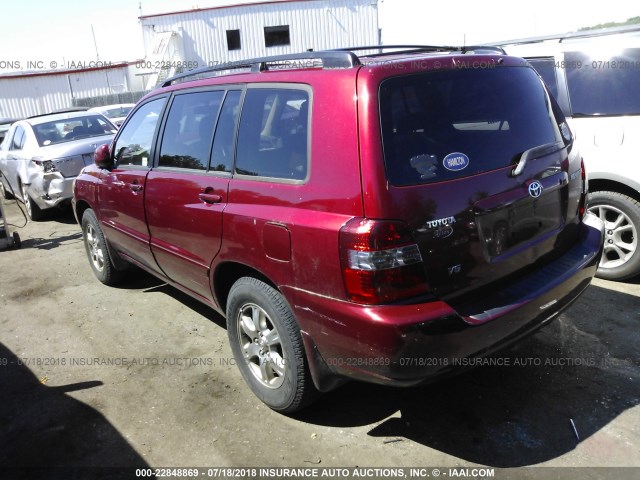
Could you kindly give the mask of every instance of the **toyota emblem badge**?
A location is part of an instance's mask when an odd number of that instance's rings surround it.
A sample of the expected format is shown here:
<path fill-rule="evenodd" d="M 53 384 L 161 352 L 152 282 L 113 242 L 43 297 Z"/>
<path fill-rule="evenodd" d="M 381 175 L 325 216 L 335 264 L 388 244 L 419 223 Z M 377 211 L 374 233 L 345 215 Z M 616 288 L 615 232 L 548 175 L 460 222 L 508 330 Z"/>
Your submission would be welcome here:
<path fill-rule="evenodd" d="M 543 187 L 539 181 L 533 181 L 528 187 L 528 191 L 530 196 L 534 198 L 536 198 L 540 196 L 543 190 Z"/>

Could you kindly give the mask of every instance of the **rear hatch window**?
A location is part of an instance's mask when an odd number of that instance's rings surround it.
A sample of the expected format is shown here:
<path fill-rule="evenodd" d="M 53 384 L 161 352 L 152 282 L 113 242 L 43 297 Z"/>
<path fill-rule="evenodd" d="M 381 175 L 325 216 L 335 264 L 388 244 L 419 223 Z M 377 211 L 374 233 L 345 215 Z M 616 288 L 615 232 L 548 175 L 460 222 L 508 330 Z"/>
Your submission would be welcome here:
<path fill-rule="evenodd" d="M 485 313 L 500 305 L 505 299 L 494 299 L 496 304 L 484 302 L 486 295 L 499 290 L 504 282 L 510 282 L 567 252 L 578 240 L 576 227 L 579 201 L 582 189 L 580 158 L 571 146 L 571 134 L 559 109 L 547 92 L 541 79 L 530 66 L 498 66 L 491 69 L 457 69 L 433 71 L 382 80 L 379 90 L 380 117 L 386 173 L 390 186 L 377 201 L 388 208 L 381 215 L 406 222 L 419 248 L 431 291 L 472 318 L 490 318 Z"/>
<path fill-rule="evenodd" d="M 517 163 L 524 152 L 532 148 L 562 142 L 541 80 L 532 68 L 520 67 L 496 67 L 491 69 L 447 70 L 391 78 L 382 82 L 379 95 L 385 163 L 388 180 L 395 186 L 427 184 L 460 178 L 505 167 Z"/>

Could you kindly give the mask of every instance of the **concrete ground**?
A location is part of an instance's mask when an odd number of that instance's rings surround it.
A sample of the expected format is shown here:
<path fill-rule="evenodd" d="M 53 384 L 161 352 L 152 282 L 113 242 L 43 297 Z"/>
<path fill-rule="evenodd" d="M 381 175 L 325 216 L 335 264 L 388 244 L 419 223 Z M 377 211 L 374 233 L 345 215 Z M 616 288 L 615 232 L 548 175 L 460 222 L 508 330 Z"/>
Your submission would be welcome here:
<path fill-rule="evenodd" d="M 539 332 L 499 355 L 505 365 L 480 367 L 463 375 L 419 388 L 395 389 L 352 382 L 321 398 L 314 406 L 291 418 L 265 408 L 248 390 L 233 363 L 222 316 L 141 271 L 119 288 L 109 288 L 95 280 L 84 252 L 80 229 L 69 212 L 18 229 L 23 244 L 20 250 L 0 251 L 0 467 L 51 466 L 199 467 L 248 466 L 352 467 L 359 466 L 480 466 L 513 468 L 529 466 L 576 467 L 640 467 L 640 282 L 617 283 L 597 280 L 568 311 Z M 4 201 L 9 222 L 18 225 L 24 222 L 15 203 Z M 616 479 L 612 469 L 601 474 Z"/>

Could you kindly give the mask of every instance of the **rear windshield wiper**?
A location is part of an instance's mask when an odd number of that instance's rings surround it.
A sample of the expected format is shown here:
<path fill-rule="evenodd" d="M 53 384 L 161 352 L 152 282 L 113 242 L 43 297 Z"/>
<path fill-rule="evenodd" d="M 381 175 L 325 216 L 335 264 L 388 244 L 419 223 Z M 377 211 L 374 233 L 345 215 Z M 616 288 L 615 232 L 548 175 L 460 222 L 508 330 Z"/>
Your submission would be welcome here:
<path fill-rule="evenodd" d="M 561 141 L 557 142 L 545 144 L 527 150 L 523 152 L 515 167 L 511 172 L 511 176 L 519 176 L 524 170 L 528 161 L 537 158 L 545 156 L 560 150 L 565 147 L 564 142 Z"/>

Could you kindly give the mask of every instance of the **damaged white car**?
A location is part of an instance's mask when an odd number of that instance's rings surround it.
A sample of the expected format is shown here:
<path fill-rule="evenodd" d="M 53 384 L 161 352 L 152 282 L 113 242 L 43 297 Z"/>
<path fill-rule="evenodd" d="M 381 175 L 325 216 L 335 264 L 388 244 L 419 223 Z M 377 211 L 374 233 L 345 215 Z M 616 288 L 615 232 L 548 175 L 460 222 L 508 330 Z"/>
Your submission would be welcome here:
<path fill-rule="evenodd" d="M 93 163 L 93 153 L 97 147 L 111 142 L 117 128 L 104 116 L 93 112 L 70 112 L 36 116 L 14 123 L 0 146 L 0 193 L 6 198 L 17 196 L 25 205 L 28 216 L 33 220 L 39 220 L 43 215 L 44 210 L 67 205 L 72 197 L 72 187 L 73 181 L 83 167 Z"/>

